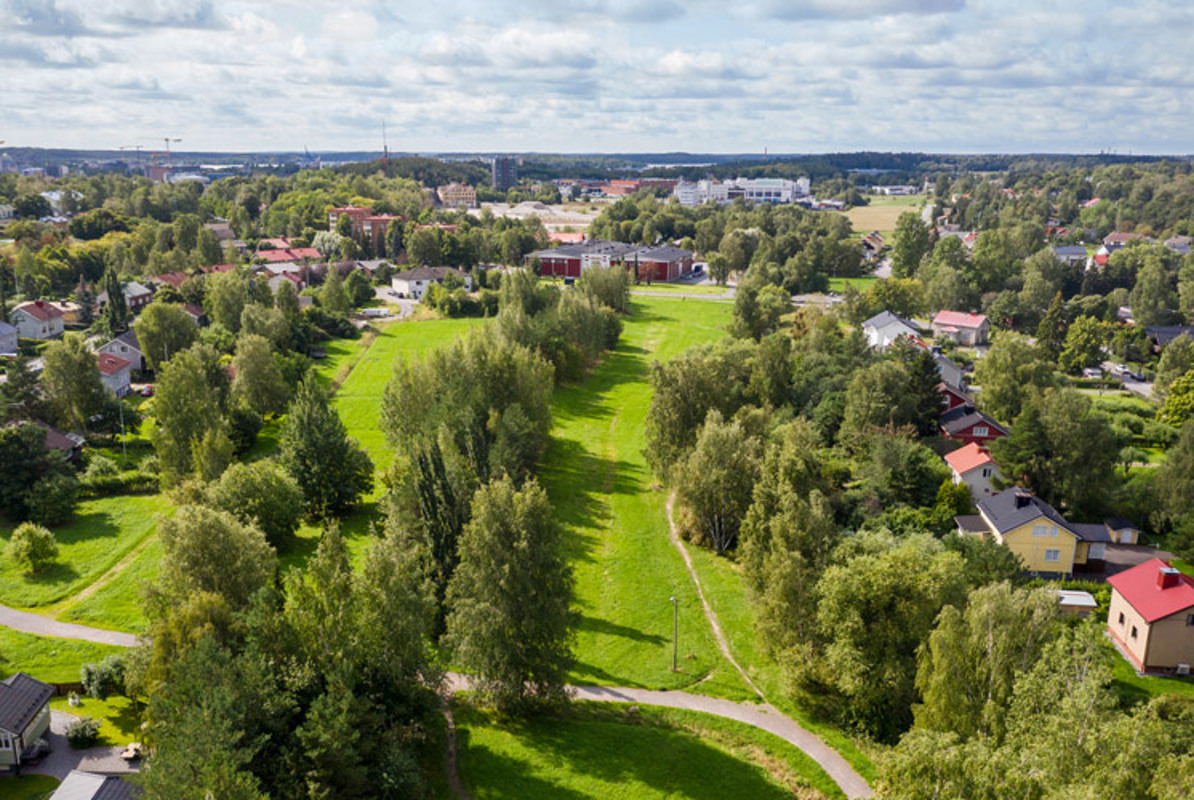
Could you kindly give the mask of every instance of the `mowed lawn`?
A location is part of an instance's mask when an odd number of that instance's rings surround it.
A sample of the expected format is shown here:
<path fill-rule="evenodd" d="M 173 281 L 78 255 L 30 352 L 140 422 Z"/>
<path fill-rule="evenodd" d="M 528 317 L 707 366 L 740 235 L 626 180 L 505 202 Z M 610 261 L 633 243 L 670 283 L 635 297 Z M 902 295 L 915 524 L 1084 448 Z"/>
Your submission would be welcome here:
<path fill-rule="evenodd" d="M 58 619 L 96 627 L 135 633 L 143 633 L 147 625 L 143 607 L 143 588 L 156 578 L 162 554 L 162 548 L 159 540 L 155 537 L 117 574 L 86 597 L 73 601 L 57 614 Z"/>
<path fill-rule="evenodd" d="M 71 522 L 53 529 L 58 543 L 59 556 L 53 564 L 34 574 L 29 574 L 5 558 L 0 561 L 0 603 L 21 608 L 45 606 L 71 597 L 98 579 L 154 532 L 157 515 L 171 512 L 173 505 L 162 495 L 125 495 L 88 500 L 80 503 Z M 5 547 L 15 526 L 0 522 L 0 548 Z"/>
<path fill-rule="evenodd" d="M 0 800 L 44 800 L 58 787 L 59 782 L 55 777 L 40 775 L 26 775 L 16 776 L 0 776 Z"/>
<path fill-rule="evenodd" d="M 700 607 L 695 589 L 668 537 L 664 490 L 654 486 L 643 456 L 645 420 L 650 400 L 649 365 L 653 359 L 669 359 L 693 344 L 720 339 L 730 319 L 731 306 L 705 301 L 638 297 L 619 344 L 581 383 L 559 387 L 553 397 L 554 430 L 540 475 L 562 522 L 567 524 L 569 556 L 576 572 L 579 621 L 573 682 L 672 688 L 688 686 L 715 672 L 713 680 L 726 696 L 746 696 L 739 679 L 727 671 Z M 679 671 L 672 673 L 673 596 L 679 598 Z"/>
<path fill-rule="evenodd" d="M 473 797 L 482 800 L 536 798 L 540 800 L 574 800 L 582 798 L 641 800 L 690 798 L 694 800 L 809 798 L 843 796 L 829 777 L 801 751 L 776 737 L 746 725 L 698 713 L 642 705 L 636 713 L 621 705 L 584 703 L 557 717 L 541 718 L 522 723 L 500 725 L 483 713 L 464 705 L 457 710 L 460 776 Z"/>
<path fill-rule="evenodd" d="M 123 652 L 123 648 L 81 641 L 37 636 L 19 632 L 0 625 L 0 675 L 7 676 L 20 670 L 42 681 L 58 683 L 79 682 L 81 668 L 84 664 L 96 662 L 111 654 Z"/>

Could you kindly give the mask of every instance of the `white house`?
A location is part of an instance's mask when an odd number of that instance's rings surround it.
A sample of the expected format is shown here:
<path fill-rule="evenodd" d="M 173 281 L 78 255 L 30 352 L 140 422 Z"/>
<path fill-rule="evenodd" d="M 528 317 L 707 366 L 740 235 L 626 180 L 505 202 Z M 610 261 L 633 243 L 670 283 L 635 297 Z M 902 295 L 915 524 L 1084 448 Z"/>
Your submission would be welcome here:
<path fill-rule="evenodd" d="M 132 364 L 134 369 L 141 370 L 146 369 L 146 361 L 135 330 L 129 330 L 120 334 L 110 341 L 99 347 L 97 351 L 100 354 L 108 354 L 128 361 Z"/>
<path fill-rule="evenodd" d="M 266 280 L 272 294 L 276 295 L 280 287 L 284 283 L 289 282 L 293 284 L 296 291 L 301 291 L 305 285 L 302 279 L 297 272 L 287 271 L 279 271 Z"/>
<path fill-rule="evenodd" d="M 15 355 L 18 351 L 18 345 L 19 333 L 16 327 L 4 322 L 0 321 L 0 355 Z"/>
<path fill-rule="evenodd" d="M 467 291 L 472 291 L 472 280 L 468 274 L 458 269 L 447 267 L 421 267 L 400 272 L 392 276 L 391 284 L 394 291 L 401 297 L 421 300 L 431 284 L 442 284 L 449 275 L 455 276 Z"/>
<path fill-rule="evenodd" d="M 889 311 L 885 311 L 863 322 L 863 331 L 870 347 L 884 350 L 902 336 L 919 337 L 920 332 L 913 323 L 897 316 Z"/>
<path fill-rule="evenodd" d="M 933 333 L 938 340 L 947 339 L 955 341 L 966 346 L 972 346 L 985 344 L 989 338 L 990 326 L 989 320 L 985 315 L 966 312 L 943 310 L 938 312 L 932 321 Z"/>
<path fill-rule="evenodd" d="M 130 371 L 133 363 L 120 357 L 106 353 L 97 353 L 97 362 L 102 382 L 106 389 L 117 397 L 122 397 L 130 393 Z"/>
<path fill-rule="evenodd" d="M 64 313 L 53 304 L 46 301 L 38 300 L 23 303 L 15 307 L 9 314 L 11 322 L 17 329 L 21 338 L 45 340 L 60 337 L 64 330 Z"/>
<path fill-rule="evenodd" d="M 972 496 L 976 502 L 994 494 L 993 479 L 1000 477 L 998 467 L 987 450 L 976 443 L 972 442 L 959 449 L 946 454 L 943 458 L 951 469 L 953 484 L 958 485 L 965 484 L 970 490 Z"/>

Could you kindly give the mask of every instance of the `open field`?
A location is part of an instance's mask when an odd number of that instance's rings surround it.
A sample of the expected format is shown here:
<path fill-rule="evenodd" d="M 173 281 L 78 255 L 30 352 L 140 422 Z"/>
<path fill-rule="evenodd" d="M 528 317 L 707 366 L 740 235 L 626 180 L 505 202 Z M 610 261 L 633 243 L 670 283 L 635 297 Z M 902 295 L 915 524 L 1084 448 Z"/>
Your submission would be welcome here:
<path fill-rule="evenodd" d="M 74 600 L 57 615 L 59 619 L 91 626 L 135 633 L 142 633 L 147 626 L 142 606 L 142 587 L 155 578 L 162 553 L 160 542 L 155 537 L 118 573 L 88 596 Z"/>
<path fill-rule="evenodd" d="M 497 726 L 492 719 L 468 706 L 457 711 L 461 777 L 474 798 L 534 798 L 569 800 L 580 798 L 631 798 L 645 800 L 656 798 L 792 798 L 797 787 L 805 787 L 803 797 L 843 797 L 831 780 L 803 752 L 761 730 L 703 714 L 645 706 L 635 713 L 622 706 L 584 703 L 554 718 L 543 718 L 522 724 Z"/>
<path fill-rule="evenodd" d="M 871 276 L 866 277 L 850 278 L 831 278 L 829 284 L 829 291 L 841 294 L 846 286 L 852 286 L 861 292 L 865 292 L 878 278 Z"/>
<path fill-rule="evenodd" d="M 0 563 L 0 603 L 19 608 L 45 606 L 70 597 L 87 587 L 115 565 L 154 531 L 156 516 L 171 509 L 171 503 L 161 495 L 127 495 L 88 500 L 80 503 L 73 520 L 68 524 L 54 529 L 60 553 L 56 563 L 31 576 L 4 558 Z M 0 522 L 0 547 L 5 546 L 15 526 Z"/>
<path fill-rule="evenodd" d="M 655 282 L 651 284 L 642 283 L 632 286 L 630 290 L 632 294 L 644 293 L 667 294 L 683 294 L 720 296 L 726 293 L 726 287 L 722 286 L 700 284 L 698 285 Z"/>
<path fill-rule="evenodd" d="M 923 197 L 919 196 L 889 197 L 879 196 L 868 196 L 869 205 L 852 208 L 844 212 L 855 230 L 865 234 L 876 230 L 888 238 L 894 230 L 898 216 L 907 211 L 917 211 L 922 205 Z"/>
<path fill-rule="evenodd" d="M 557 388 L 552 405 L 555 427 L 540 475 L 560 518 L 569 528 L 569 553 L 576 573 L 579 626 L 573 682 L 679 689 L 714 673 L 725 694 L 744 698 L 746 689 L 722 662 L 683 563 L 667 538 L 664 491 L 654 488 L 642 452 L 644 445 L 644 422 L 651 393 L 648 374 L 650 360 L 670 358 L 692 344 L 720 338 L 731 314 L 725 304 L 637 297 L 619 346 L 581 383 Z M 679 598 L 680 671 L 672 673 L 672 596 Z"/>

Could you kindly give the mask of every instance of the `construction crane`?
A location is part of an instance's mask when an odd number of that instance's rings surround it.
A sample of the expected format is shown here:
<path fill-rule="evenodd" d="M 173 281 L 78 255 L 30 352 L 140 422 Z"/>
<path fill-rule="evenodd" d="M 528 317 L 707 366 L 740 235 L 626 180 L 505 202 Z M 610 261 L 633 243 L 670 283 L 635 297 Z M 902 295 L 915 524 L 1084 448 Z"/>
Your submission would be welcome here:
<path fill-rule="evenodd" d="M 118 148 L 122 153 L 129 149 L 134 149 L 136 152 L 136 156 L 132 165 L 130 166 L 136 167 L 136 162 L 141 160 L 141 151 L 145 145 L 138 144 L 136 145 L 119 146 Z"/>
<path fill-rule="evenodd" d="M 183 140 L 180 138 L 162 137 L 165 143 L 167 169 L 172 168 L 170 146 L 172 142 L 177 143 Z"/>

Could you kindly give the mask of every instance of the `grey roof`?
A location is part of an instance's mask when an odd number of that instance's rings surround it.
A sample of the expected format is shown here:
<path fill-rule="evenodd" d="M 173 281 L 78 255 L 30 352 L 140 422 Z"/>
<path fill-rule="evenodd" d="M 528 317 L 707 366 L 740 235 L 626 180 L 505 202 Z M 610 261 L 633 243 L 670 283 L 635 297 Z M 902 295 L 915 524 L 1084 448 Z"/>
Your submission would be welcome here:
<path fill-rule="evenodd" d="M 577 258 L 587 255 L 605 255 L 625 260 L 665 261 L 669 262 L 692 257 L 692 252 L 672 245 L 655 246 L 644 246 L 605 240 L 591 240 L 586 242 L 571 244 L 530 253 L 527 257 L 552 258 L 564 257 Z"/>
<path fill-rule="evenodd" d="M 1076 256 L 1087 257 L 1087 251 L 1085 247 L 1078 245 L 1061 245 L 1059 246 L 1053 246 L 1051 249 L 1056 256 Z"/>
<path fill-rule="evenodd" d="M 986 533 L 988 529 L 983 519 L 980 515 L 959 515 L 954 518 L 957 525 L 960 530 L 970 533 Z"/>
<path fill-rule="evenodd" d="M 118 341 L 127 346 L 141 352 L 141 348 L 136 333 L 134 329 L 130 329 L 117 335 L 110 341 L 104 344 L 105 348 L 109 344 Z"/>
<path fill-rule="evenodd" d="M 920 329 L 917 325 L 910 321 L 900 317 L 889 311 L 885 310 L 867 320 L 863 324 L 864 327 L 872 327 L 880 330 L 893 324 L 901 324 L 915 331 Z"/>
<path fill-rule="evenodd" d="M 134 787 L 119 777 L 101 775 L 73 769 L 48 800 L 131 800 L 135 797 L 139 796 L 139 792 L 134 793 Z"/>
<path fill-rule="evenodd" d="M 1038 518 L 1045 518 L 1077 536 L 1078 534 L 1070 523 L 1050 505 L 1030 492 L 1018 487 L 1012 487 L 981 501 L 977 505 L 979 510 L 990 522 L 1000 534 L 1029 523 Z"/>
<path fill-rule="evenodd" d="M 1145 329 L 1148 337 L 1156 340 L 1157 344 L 1163 348 L 1173 340 L 1184 334 L 1194 340 L 1194 326 L 1147 326 Z"/>
<path fill-rule="evenodd" d="M 1108 543 L 1112 542 L 1111 536 L 1105 525 L 1098 523 L 1071 523 L 1070 527 L 1083 541 L 1099 543 L 1099 542 Z"/>
<path fill-rule="evenodd" d="M 19 735 L 48 702 L 55 692 L 54 687 L 33 678 L 21 672 L 19 672 L 0 682 L 0 728 Z"/>
<path fill-rule="evenodd" d="M 1104 523 L 1107 528 L 1114 531 L 1133 530 L 1139 530 L 1136 525 L 1124 518 L 1117 516 L 1113 516 L 1105 519 Z"/>
<path fill-rule="evenodd" d="M 0 335 L 9 335 L 13 333 L 17 333 L 18 329 L 6 322 L 0 320 Z"/>
<path fill-rule="evenodd" d="M 979 423 L 984 423 L 1006 435 L 1008 433 L 1007 429 L 985 414 L 976 410 L 972 405 L 960 405 L 942 414 L 939 420 L 939 427 L 948 433 L 956 433 L 964 430 L 972 425 Z"/>
<path fill-rule="evenodd" d="M 434 280 L 438 281 L 442 280 L 449 274 L 454 274 L 463 279 L 468 277 L 467 273 L 455 268 L 447 267 L 417 267 L 396 274 L 392 277 L 401 280 Z"/>

